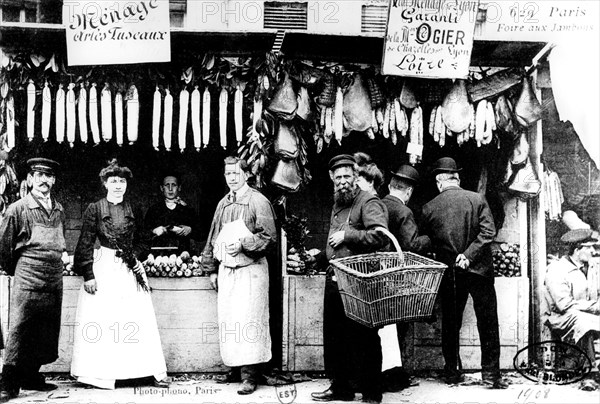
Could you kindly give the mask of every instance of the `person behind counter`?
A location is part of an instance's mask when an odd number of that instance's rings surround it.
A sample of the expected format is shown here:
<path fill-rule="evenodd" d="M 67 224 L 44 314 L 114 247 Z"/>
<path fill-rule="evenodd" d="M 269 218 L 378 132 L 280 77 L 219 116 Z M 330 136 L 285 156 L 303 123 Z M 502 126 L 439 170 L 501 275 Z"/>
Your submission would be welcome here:
<path fill-rule="evenodd" d="M 137 258 L 144 253 L 145 247 L 136 222 L 139 217 L 129 202 L 124 198 L 128 183 L 132 178 L 132 171 L 113 160 L 100 173 L 100 178 L 107 192 L 106 197 L 89 205 L 84 214 L 83 224 L 74 257 L 74 270 L 85 279 L 80 291 L 76 314 L 71 373 L 79 382 L 105 389 L 114 389 L 116 380 L 140 378 L 153 376 L 155 387 L 168 387 L 165 362 L 152 301 L 143 267 Z M 100 248 L 96 253 L 93 246 L 98 239 L 100 243 Z"/>
<path fill-rule="evenodd" d="M 252 393 L 256 390 L 261 367 L 272 358 L 269 319 L 269 270 L 266 255 L 267 251 L 276 245 L 277 236 L 275 224 L 275 214 L 271 203 L 259 192 L 248 186 L 249 168 L 245 160 L 234 157 L 227 157 L 224 161 L 225 170 L 224 174 L 229 192 L 218 204 L 213 218 L 206 246 L 202 254 L 202 265 L 209 274 L 214 289 L 218 292 L 217 303 L 220 349 L 223 363 L 231 368 L 230 372 L 217 381 L 221 383 L 243 382 L 237 394 L 245 395 Z"/>
<path fill-rule="evenodd" d="M 184 250 L 190 252 L 190 238 L 196 239 L 199 232 L 199 221 L 197 216 L 193 209 L 186 204 L 180 197 L 181 187 L 181 178 L 179 174 L 172 172 L 168 172 L 163 177 L 160 187 L 164 200 L 152 205 L 148 210 L 144 218 L 145 227 L 151 238 L 151 247 L 177 247 L 177 254 L 181 254 Z"/>
<path fill-rule="evenodd" d="M 56 389 L 55 385 L 46 383 L 43 375 L 38 372 L 42 365 L 54 362 L 58 357 L 58 342 L 60 329 L 62 296 L 62 255 L 65 250 L 64 227 L 65 214 L 61 205 L 50 194 L 56 180 L 56 174 L 59 164 L 53 160 L 42 158 L 35 158 L 27 161 L 29 168 L 27 180 L 32 189 L 28 195 L 9 206 L 0 227 L 0 267 L 14 277 L 10 299 L 10 319 L 0 389 L 0 402 L 5 402 L 18 396 L 21 388 L 28 390 L 48 391 Z"/>

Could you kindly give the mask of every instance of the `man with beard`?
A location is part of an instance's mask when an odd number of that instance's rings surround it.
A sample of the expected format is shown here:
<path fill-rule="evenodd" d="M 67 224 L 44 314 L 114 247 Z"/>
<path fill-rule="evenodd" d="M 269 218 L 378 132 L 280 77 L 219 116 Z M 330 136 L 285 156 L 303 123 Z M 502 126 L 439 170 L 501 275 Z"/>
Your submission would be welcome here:
<path fill-rule="evenodd" d="M 352 401 L 356 393 L 352 382 L 357 382 L 358 391 L 362 394 L 362 402 L 380 403 L 382 398 L 381 374 L 382 358 L 381 345 L 377 328 L 368 328 L 346 317 L 335 277 L 331 266 L 327 273 L 324 298 L 324 344 L 325 366 L 332 380 L 330 387 L 326 391 L 311 393 L 314 401 Z M 354 156 L 344 154 L 334 157 L 329 163 L 330 177 L 334 184 L 334 205 L 332 210 L 328 242 L 325 254 L 327 260 L 374 252 L 387 245 L 386 237 L 376 228 L 387 228 L 387 215 L 382 204 L 377 197 L 359 189 L 356 184 L 357 174 Z"/>
<path fill-rule="evenodd" d="M 28 185 L 32 187 L 31 192 L 25 197 L 9 206 L 0 228 L 0 266 L 10 275 L 14 276 L 11 297 L 10 327 L 8 333 L 0 394 L 0 402 L 5 402 L 18 396 L 20 388 L 30 390 L 47 391 L 55 389 L 55 385 L 46 383 L 43 375 L 38 372 L 41 366 L 55 361 L 58 357 L 58 340 L 60 328 L 62 295 L 62 255 L 65 250 L 64 230 L 63 226 L 65 215 L 62 206 L 51 197 L 51 190 L 55 182 L 55 173 L 59 165 L 55 161 L 42 158 L 28 159 L 29 173 L 27 177 Z"/>

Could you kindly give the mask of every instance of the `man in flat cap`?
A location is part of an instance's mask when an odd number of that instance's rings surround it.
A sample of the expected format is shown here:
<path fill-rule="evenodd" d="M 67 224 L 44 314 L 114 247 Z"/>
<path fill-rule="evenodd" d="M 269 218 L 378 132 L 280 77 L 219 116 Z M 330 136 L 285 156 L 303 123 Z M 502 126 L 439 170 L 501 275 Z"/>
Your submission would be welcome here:
<path fill-rule="evenodd" d="M 0 393 L 0 402 L 4 402 L 17 396 L 21 388 L 31 390 L 48 391 L 57 387 L 46 382 L 43 375 L 38 372 L 41 366 L 55 361 L 58 357 L 58 343 L 61 315 L 62 291 L 62 255 L 65 250 L 64 229 L 63 225 L 65 217 L 62 206 L 51 197 L 51 190 L 55 182 L 58 163 L 52 160 L 41 158 L 28 159 L 29 172 L 26 179 L 32 191 L 26 196 L 8 207 L 4 220 L 0 226 L 0 265 L 8 274 L 13 276 L 10 319 Z"/>
<path fill-rule="evenodd" d="M 418 228 L 412 211 L 407 205 L 420 178 L 418 171 L 410 165 L 401 165 L 397 171 L 391 173 L 392 177 L 388 186 L 389 192 L 382 200 L 386 206 L 388 211 L 388 226 L 390 231 L 396 238 L 402 250 L 422 254 L 426 253 L 431 248 L 431 241 L 427 235 L 419 235 Z M 406 322 L 399 322 L 396 326 L 402 361 L 405 362 L 406 346 L 406 336 L 409 330 L 410 323 Z M 394 378 L 396 386 L 403 387 L 408 387 L 410 384 L 410 380 L 404 366 L 401 371 L 397 372 Z"/>
<path fill-rule="evenodd" d="M 327 272 L 324 299 L 324 350 L 326 370 L 331 378 L 331 385 L 326 391 L 311 393 L 314 401 L 353 401 L 356 389 L 361 393 L 363 402 L 380 403 L 382 398 L 381 376 L 382 358 L 380 338 L 376 328 L 372 329 L 362 325 L 346 317 L 335 277 L 331 268 Z M 376 196 L 361 190 L 356 185 L 357 176 L 356 161 L 352 155 L 339 155 L 329 161 L 329 173 L 334 186 L 334 205 L 332 210 L 329 234 L 325 255 L 327 261 L 333 259 L 374 252 L 386 246 L 387 242 L 386 237 L 377 228 L 387 228 L 387 215 L 383 206 Z"/>
<path fill-rule="evenodd" d="M 545 278 L 544 301 L 544 318 L 547 325 L 565 341 L 574 341 L 589 357 L 593 365 L 597 366 L 595 362 L 594 339 L 600 338 L 600 308 L 597 294 L 588 288 L 588 267 L 600 244 L 597 233 L 589 229 L 577 229 L 566 232 L 560 240 L 568 246 L 568 253 L 559 260 L 554 261 L 548 266 Z"/>
<path fill-rule="evenodd" d="M 469 294 L 472 298 L 481 345 L 482 380 L 494 388 L 503 389 L 509 387 L 501 377 L 499 366 L 500 350 L 496 292 L 494 286 L 494 276 L 490 246 L 496 234 L 493 218 L 487 202 L 484 196 L 461 188 L 458 168 L 456 163 L 451 157 L 445 157 L 436 161 L 432 170 L 440 194 L 424 206 L 422 212 L 422 231 L 430 237 L 437 259 L 448 266 L 443 276 L 440 287 L 440 293 L 442 301 L 442 350 L 445 362 L 445 381 L 449 384 L 459 383 L 463 378 L 459 350 L 459 336 L 464 310 Z"/>

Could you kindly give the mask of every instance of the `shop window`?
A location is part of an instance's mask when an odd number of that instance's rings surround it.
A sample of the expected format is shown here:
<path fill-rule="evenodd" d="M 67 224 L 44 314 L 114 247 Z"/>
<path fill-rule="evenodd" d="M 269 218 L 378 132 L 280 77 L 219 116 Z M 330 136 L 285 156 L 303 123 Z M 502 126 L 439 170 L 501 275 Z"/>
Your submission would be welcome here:
<path fill-rule="evenodd" d="M 361 22 L 361 33 L 385 33 L 386 31 L 388 8 L 387 6 L 362 5 Z"/>
<path fill-rule="evenodd" d="M 36 23 L 51 23 L 60 24 L 62 17 L 62 0 L 0 0 L 0 9 L 1 21 L 6 22 Z"/>
<path fill-rule="evenodd" d="M 169 0 L 170 22 L 171 27 L 184 27 L 185 16 L 187 9 L 187 0 Z"/>
<path fill-rule="evenodd" d="M 307 30 L 307 3 L 291 2 L 264 2 L 264 29 L 276 29 L 280 30 L 289 29 L 296 29 Z"/>
<path fill-rule="evenodd" d="M 2 20 L 4 22 L 35 22 L 37 13 L 37 1 L 21 0 L 0 0 L 0 5 Z"/>

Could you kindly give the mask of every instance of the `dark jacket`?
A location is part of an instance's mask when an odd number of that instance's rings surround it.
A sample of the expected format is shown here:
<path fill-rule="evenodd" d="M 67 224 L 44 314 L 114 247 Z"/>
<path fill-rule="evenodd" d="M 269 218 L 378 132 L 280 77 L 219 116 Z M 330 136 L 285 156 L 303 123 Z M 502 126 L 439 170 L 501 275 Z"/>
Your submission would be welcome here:
<path fill-rule="evenodd" d="M 427 235 L 418 236 L 418 228 L 412 210 L 405 205 L 401 200 L 396 197 L 391 195 L 386 195 L 382 200 L 387 207 L 388 215 L 388 226 L 390 231 L 397 239 L 402 250 L 413 252 L 419 254 L 423 254 L 429 250 L 431 246 L 431 241 Z"/>
<path fill-rule="evenodd" d="M 168 209 L 164 201 L 162 201 L 148 208 L 144 222 L 145 230 L 148 234 L 146 236 L 151 242 L 151 247 L 178 247 L 178 253 L 185 251 L 190 252 L 190 239 L 198 240 L 200 235 L 199 222 L 197 215 L 191 207 L 179 204 L 173 209 Z M 179 226 L 182 225 L 189 226 L 192 230 L 188 236 L 178 236 L 170 232 L 158 237 L 153 234 L 152 230 L 160 226 Z"/>
<path fill-rule="evenodd" d="M 85 281 L 95 279 L 93 270 L 94 258 L 94 249 L 97 239 L 103 247 L 114 249 L 118 246 L 113 244 L 114 239 L 121 243 L 118 247 L 131 249 L 131 253 L 141 260 L 146 259 L 148 248 L 147 241 L 144 236 L 143 232 L 138 230 L 141 228 L 140 221 L 141 214 L 135 211 L 127 200 L 121 202 L 125 223 L 113 223 L 107 198 L 103 198 L 98 201 L 90 204 L 84 213 L 83 224 L 74 255 L 74 271 L 78 274 L 83 276 Z"/>
<path fill-rule="evenodd" d="M 488 277 L 494 277 L 490 245 L 496 233 L 493 218 L 485 197 L 477 193 L 465 190 L 457 186 L 453 186 L 446 189 L 422 208 L 422 231 L 431 238 L 433 248 L 437 255 L 437 259 L 452 268 L 458 254 L 464 254 L 471 263 L 467 271 Z"/>
<path fill-rule="evenodd" d="M 388 228 L 387 214 L 385 210 L 385 206 L 378 197 L 361 190 L 360 189 L 353 201 L 352 205 L 347 207 L 341 207 L 334 203 L 331 215 L 330 228 L 328 238 L 334 233 L 340 230 L 345 230 L 344 242 L 335 249 L 328 244 L 326 250 L 326 256 L 328 260 L 362 254 L 374 252 L 386 246 L 388 241 L 385 235 L 375 230 L 378 227 Z"/>

